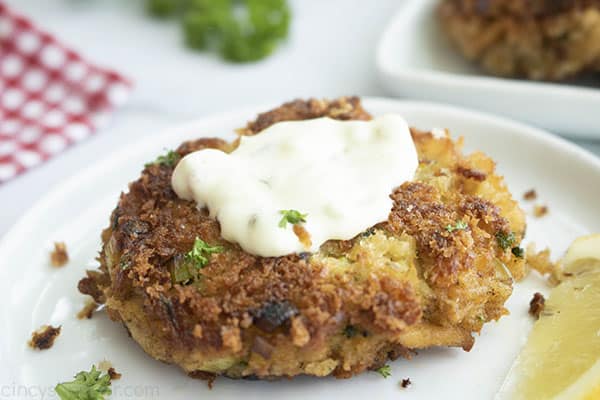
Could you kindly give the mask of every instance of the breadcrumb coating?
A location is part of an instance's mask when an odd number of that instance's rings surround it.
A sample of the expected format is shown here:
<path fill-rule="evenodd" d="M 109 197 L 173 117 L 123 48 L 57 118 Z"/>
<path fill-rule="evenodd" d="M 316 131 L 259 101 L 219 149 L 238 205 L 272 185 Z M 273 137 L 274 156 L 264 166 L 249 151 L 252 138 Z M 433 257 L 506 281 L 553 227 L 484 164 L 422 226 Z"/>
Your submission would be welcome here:
<path fill-rule="evenodd" d="M 448 38 L 467 59 L 478 64 L 489 73 L 501 76 L 554 81 L 567 79 L 582 73 L 600 70 L 600 1 L 596 0 L 441 0 L 438 11 L 439 20 Z"/>
<path fill-rule="evenodd" d="M 474 343 L 473 332 L 479 332 L 484 323 L 507 314 L 504 303 L 512 291 L 513 279 L 524 276 L 524 262 L 498 243 L 497 232 L 512 233 L 517 247 L 525 232 L 525 216 L 509 193 L 492 160 L 480 152 L 465 156 L 461 152 L 461 142 L 411 129 L 421 162 L 414 180 L 399 187 L 390 194 L 394 204 L 388 218 L 348 241 L 327 241 L 318 252 L 271 258 L 257 257 L 222 239 L 218 223 L 192 202 L 179 199 L 171 189 L 170 180 L 174 165 L 149 164 L 120 199 L 102 236 L 101 267 L 80 281 L 79 290 L 105 305 L 111 319 L 124 323 L 134 340 L 154 358 L 181 366 L 191 376 L 212 379 L 216 376 L 268 378 L 301 375 L 348 377 L 369 369 L 377 369 L 395 357 L 411 357 L 413 350 L 434 346 L 457 346 L 469 350 Z M 238 133 L 252 136 L 276 122 L 328 116 L 341 119 L 370 119 L 357 97 L 328 100 L 293 101 L 260 115 Z M 212 254 L 198 279 L 183 285 L 171 279 L 175 261 L 191 249 L 197 236 L 212 246 L 222 246 L 223 252 Z M 176 151 L 181 156 L 207 147 L 230 152 L 237 143 L 204 138 L 183 143 Z M 450 232 L 446 226 L 460 222 L 464 228 Z"/>

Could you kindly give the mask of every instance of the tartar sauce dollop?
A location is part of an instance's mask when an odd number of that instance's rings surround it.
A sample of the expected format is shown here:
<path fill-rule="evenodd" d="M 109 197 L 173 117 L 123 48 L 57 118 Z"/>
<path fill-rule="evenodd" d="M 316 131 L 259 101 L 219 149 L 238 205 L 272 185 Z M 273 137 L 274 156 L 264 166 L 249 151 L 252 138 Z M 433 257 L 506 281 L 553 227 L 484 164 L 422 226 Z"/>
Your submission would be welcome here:
<path fill-rule="evenodd" d="M 369 121 L 341 121 L 325 118 L 277 123 L 254 136 L 242 137 L 238 148 L 229 154 L 213 149 L 205 149 L 188 154 L 178 164 L 172 176 L 172 188 L 180 198 L 195 201 L 199 208 L 207 207 L 211 216 L 219 221 L 223 238 L 240 245 L 245 251 L 258 256 L 271 257 L 306 251 L 315 252 L 327 239 L 347 240 L 374 225 L 387 219 L 392 206 L 390 195 L 394 188 L 413 178 L 418 165 L 418 155 L 406 122 L 400 115 L 388 114 Z M 299 238 L 292 223 L 281 223 L 286 210 L 293 210 L 304 216 L 303 231 L 310 236 L 310 243 Z"/>

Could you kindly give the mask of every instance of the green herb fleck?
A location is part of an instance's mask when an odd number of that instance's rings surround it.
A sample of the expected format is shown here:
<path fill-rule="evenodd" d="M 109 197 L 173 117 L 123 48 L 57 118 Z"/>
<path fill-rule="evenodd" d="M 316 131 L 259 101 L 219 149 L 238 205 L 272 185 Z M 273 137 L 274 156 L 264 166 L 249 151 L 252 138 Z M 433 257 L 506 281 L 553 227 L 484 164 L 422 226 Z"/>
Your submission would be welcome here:
<path fill-rule="evenodd" d="M 361 237 L 366 238 L 371 236 L 375 234 L 376 232 L 374 228 L 372 227 L 370 228 L 369 228 L 365 231 L 360 234 Z"/>
<path fill-rule="evenodd" d="M 195 267 L 199 269 L 203 268 L 209 261 L 208 257 L 212 254 L 219 253 L 223 251 L 223 247 L 219 246 L 211 246 L 198 237 L 196 237 L 193 248 L 187 253 L 185 257 L 188 261 L 192 262 Z"/>
<path fill-rule="evenodd" d="M 461 220 L 461 221 L 456 222 L 456 224 L 452 225 L 449 224 L 445 227 L 446 231 L 451 232 L 458 230 L 465 230 L 468 226 L 469 225 L 465 222 Z"/>
<path fill-rule="evenodd" d="M 351 325 L 348 325 L 344 328 L 343 333 L 347 338 L 351 338 L 355 336 L 359 333 L 359 331 L 355 326 Z"/>
<path fill-rule="evenodd" d="M 189 252 L 184 255 L 178 255 L 174 257 L 171 278 L 174 283 L 185 284 L 195 281 L 200 277 L 199 270 L 203 268 L 208 262 L 211 254 L 222 252 L 223 248 L 220 246 L 211 246 L 201 239 L 196 237 L 193 247 Z"/>
<path fill-rule="evenodd" d="M 499 246 L 504 250 L 505 250 L 512 247 L 512 246 L 516 240 L 515 236 L 513 232 L 506 233 L 502 231 L 498 231 L 496 234 L 496 238 Z"/>
<path fill-rule="evenodd" d="M 130 263 L 129 261 L 125 259 L 121 259 L 119 263 L 121 270 L 125 270 L 129 268 L 130 268 Z"/>
<path fill-rule="evenodd" d="M 512 248 L 511 251 L 513 255 L 519 258 L 524 258 L 524 249 L 520 247 L 517 246 Z"/>
<path fill-rule="evenodd" d="M 390 375 L 391 377 L 391 367 L 388 365 L 384 365 L 376 370 L 379 374 L 385 378 L 388 378 Z"/>
<path fill-rule="evenodd" d="M 278 225 L 281 228 L 286 228 L 287 223 L 293 224 L 304 223 L 306 222 L 306 218 L 308 214 L 303 214 L 296 210 L 279 210 L 282 217 Z"/>
<path fill-rule="evenodd" d="M 172 167 L 179 161 L 180 157 L 180 155 L 176 152 L 172 150 L 169 150 L 165 155 L 161 155 L 157 157 L 155 161 L 148 163 L 145 164 L 145 167 L 148 167 L 152 165 L 163 165 L 167 166 Z"/>
<path fill-rule="evenodd" d="M 92 368 L 90 372 L 83 371 L 76 374 L 74 381 L 70 382 L 59 383 L 55 388 L 55 391 L 62 400 L 104 400 L 107 395 L 108 396 L 112 394 L 110 387 L 111 383 L 109 374 L 102 375 L 100 370 L 99 372 L 94 365 Z"/>
<path fill-rule="evenodd" d="M 176 257 L 174 263 L 172 273 L 172 281 L 175 283 L 186 284 L 193 280 L 197 277 L 198 273 L 198 269 L 185 257 Z"/>

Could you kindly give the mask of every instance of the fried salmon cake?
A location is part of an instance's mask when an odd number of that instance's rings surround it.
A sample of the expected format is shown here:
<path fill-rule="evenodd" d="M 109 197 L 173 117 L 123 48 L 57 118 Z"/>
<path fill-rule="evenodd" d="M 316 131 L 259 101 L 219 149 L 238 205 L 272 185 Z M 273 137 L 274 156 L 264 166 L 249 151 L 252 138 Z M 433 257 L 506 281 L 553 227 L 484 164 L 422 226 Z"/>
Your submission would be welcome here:
<path fill-rule="evenodd" d="M 485 70 L 495 75 L 510 77 L 519 77 L 537 80 L 563 80 L 583 72 L 600 70 L 600 0 L 441 0 L 438 11 L 438 17 L 447 35 L 465 57 L 480 64 Z"/>
<path fill-rule="evenodd" d="M 133 339 L 154 358 L 181 366 L 190 376 L 208 378 L 221 375 L 237 378 L 253 376 L 263 378 L 301 375 L 346 377 L 382 366 L 389 359 L 410 355 L 413 350 L 436 346 L 457 346 L 469 351 L 483 324 L 507 314 L 504 304 L 511 293 L 513 281 L 524 274 L 524 262 L 517 250 L 525 231 L 525 216 L 495 171 L 495 163 L 482 153 L 461 155 L 461 141 L 413 129 L 411 133 L 420 157 L 415 179 L 397 188 L 390 194 L 394 204 L 388 219 L 345 241 L 327 241 L 317 252 L 265 258 L 246 253 L 237 245 L 221 239 L 219 223 L 190 201 L 179 199 L 171 187 L 171 175 L 179 158 L 193 151 L 209 148 L 230 152 L 238 145 L 210 137 L 186 142 L 162 162 L 146 165 L 140 178 L 130 184 L 128 193 L 123 193 L 102 236 L 101 266 L 79 282 L 79 290 L 105 305 L 110 318 L 124 324 Z M 342 120 L 370 120 L 358 98 L 341 98 L 334 101 L 314 100 L 290 102 L 263 114 L 238 132 L 242 135 L 254 135 L 279 121 L 302 120 L 326 116 Z M 206 264 L 194 275 L 179 280 L 177 269 L 198 240 L 220 249 L 207 256 Z"/>

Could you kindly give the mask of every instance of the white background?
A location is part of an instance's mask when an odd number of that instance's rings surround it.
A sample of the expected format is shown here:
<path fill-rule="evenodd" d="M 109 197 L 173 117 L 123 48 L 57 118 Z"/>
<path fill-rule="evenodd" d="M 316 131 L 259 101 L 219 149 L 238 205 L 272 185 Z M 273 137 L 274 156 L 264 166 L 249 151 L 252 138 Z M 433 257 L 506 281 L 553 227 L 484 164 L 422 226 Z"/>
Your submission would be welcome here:
<path fill-rule="evenodd" d="M 116 113 L 111 124 L 96 135 L 30 172 L 0 186 L 0 237 L 43 194 L 83 168 L 110 153 L 112 149 L 133 146 L 168 126 L 213 113 L 253 104 L 276 103 L 299 97 L 332 97 L 348 94 L 386 96 L 386 90 L 378 82 L 373 60 L 378 38 L 398 7 L 399 0 L 362 1 L 358 0 L 292 0 L 293 17 L 290 38 L 273 56 L 259 63 L 241 65 L 224 63 L 215 56 L 187 51 L 183 46 L 180 26 L 174 21 L 166 22 L 150 19 L 144 13 L 142 0 L 7 0 L 8 5 L 32 18 L 35 22 L 80 52 L 89 60 L 118 70 L 135 81 L 136 86 L 130 101 Z M 600 143 L 577 142 L 600 155 Z"/>

